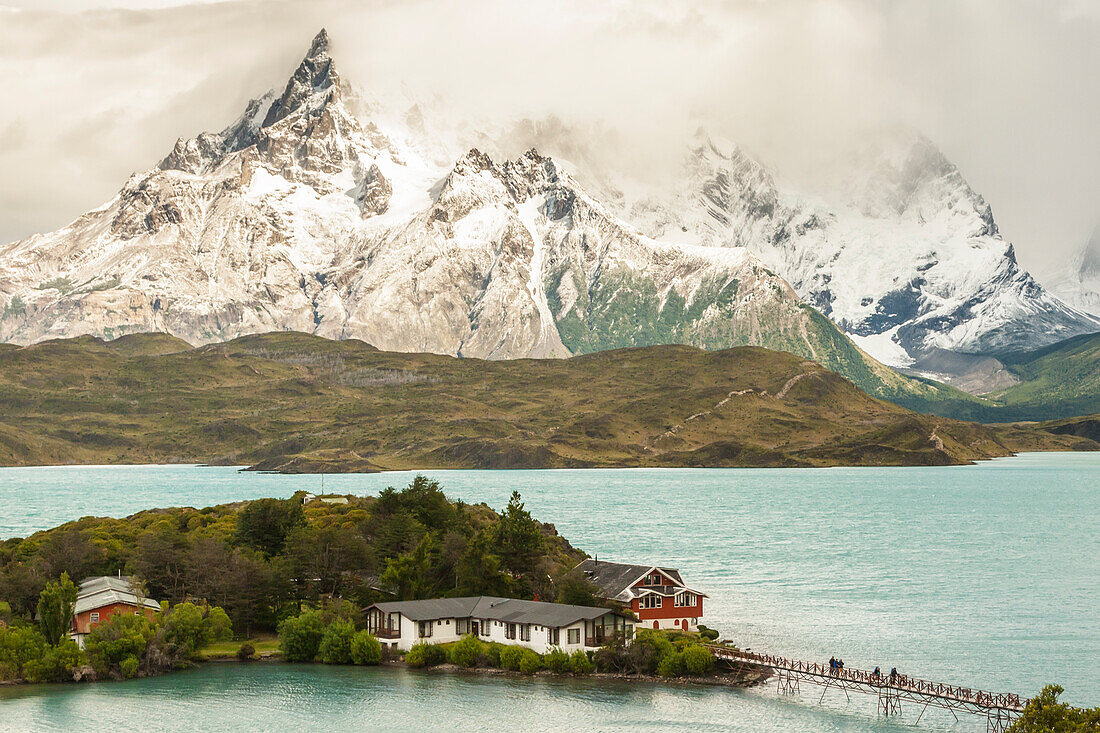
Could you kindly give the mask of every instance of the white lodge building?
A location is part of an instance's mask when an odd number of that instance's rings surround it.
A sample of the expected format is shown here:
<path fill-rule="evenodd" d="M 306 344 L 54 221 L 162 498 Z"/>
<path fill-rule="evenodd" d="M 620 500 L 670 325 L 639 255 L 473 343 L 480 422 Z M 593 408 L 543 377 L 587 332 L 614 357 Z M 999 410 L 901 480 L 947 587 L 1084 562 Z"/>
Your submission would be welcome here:
<path fill-rule="evenodd" d="M 375 603 L 366 609 L 367 630 L 392 649 L 406 651 L 416 643 L 444 643 L 456 641 L 471 633 L 482 641 L 522 645 L 543 654 L 555 646 L 568 652 L 596 649 L 618 633 L 628 639 L 633 637 L 633 620 L 611 609 L 482 596 Z"/>

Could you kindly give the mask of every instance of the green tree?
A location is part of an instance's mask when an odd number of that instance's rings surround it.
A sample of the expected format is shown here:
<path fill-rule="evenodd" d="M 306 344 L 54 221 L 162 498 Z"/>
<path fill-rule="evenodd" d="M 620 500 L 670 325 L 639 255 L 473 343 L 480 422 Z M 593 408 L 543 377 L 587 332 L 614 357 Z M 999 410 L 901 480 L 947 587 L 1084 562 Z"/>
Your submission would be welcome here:
<path fill-rule="evenodd" d="M 433 589 L 431 581 L 431 556 L 435 545 L 430 535 L 425 535 L 422 541 L 412 553 L 404 554 L 389 561 L 380 579 L 383 586 L 391 590 L 398 600 L 408 600 L 427 597 Z"/>
<path fill-rule="evenodd" d="M 304 612 L 298 616 L 285 619 L 279 626 L 278 633 L 280 649 L 286 661 L 295 662 L 310 662 L 317 656 L 320 643 L 325 630 L 325 624 L 321 610 L 311 610 Z"/>
<path fill-rule="evenodd" d="M 538 522 L 534 520 L 525 508 L 518 491 L 513 491 L 510 500 L 497 525 L 497 543 L 500 556 L 506 569 L 516 572 L 530 570 L 542 548 L 543 540 L 541 528 Z"/>
<path fill-rule="evenodd" d="M 294 498 L 285 500 L 273 499 L 262 499 L 251 502 L 240 512 L 237 518 L 236 538 L 239 543 L 257 550 L 269 558 L 282 552 L 289 533 L 293 528 L 304 524 L 304 514 L 301 500 Z"/>
<path fill-rule="evenodd" d="M 598 588 L 582 573 L 576 570 L 572 570 L 559 578 L 555 584 L 556 596 L 555 601 L 559 603 L 586 606 L 602 606 L 603 602 Z"/>
<path fill-rule="evenodd" d="M 352 640 L 356 633 L 355 628 L 351 623 L 345 620 L 338 620 L 328 625 L 323 634 L 318 649 L 318 656 L 323 663 L 330 664 L 352 664 Z"/>
<path fill-rule="evenodd" d="M 363 630 L 355 634 L 351 642 L 351 654 L 352 662 L 357 665 L 376 665 L 381 662 L 382 654 L 381 645 L 378 639 L 367 631 Z"/>
<path fill-rule="evenodd" d="M 76 602 L 78 590 L 76 586 L 70 579 L 67 573 L 62 573 L 59 580 L 55 582 L 48 583 L 39 597 L 38 608 L 39 622 L 44 637 L 51 646 L 56 645 L 69 630 L 73 621 L 73 610 Z"/>
<path fill-rule="evenodd" d="M 1073 707 L 1058 700 L 1064 689 L 1054 684 L 1045 686 L 1042 691 L 1028 702 L 1022 715 L 1009 729 L 1010 733 L 1094 733 L 1100 730 L 1100 708 L 1083 709 Z"/>

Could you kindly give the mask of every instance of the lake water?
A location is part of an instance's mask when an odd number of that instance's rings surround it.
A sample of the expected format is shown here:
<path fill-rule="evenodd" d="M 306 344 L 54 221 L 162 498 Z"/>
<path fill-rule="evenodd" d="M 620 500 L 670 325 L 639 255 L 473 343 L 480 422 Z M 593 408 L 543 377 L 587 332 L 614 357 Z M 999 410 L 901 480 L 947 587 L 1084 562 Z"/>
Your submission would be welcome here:
<path fill-rule="evenodd" d="M 441 481 L 451 497 L 501 508 L 516 488 L 537 518 L 552 522 L 574 545 L 607 559 L 679 566 L 691 585 L 707 593 L 704 622 L 746 647 L 810 659 L 841 656 L 849 667 L 894 667 L 913 675 L 1027 696 L 1054 680 L 1066 688 L 1065 700 L 1100 705 L 1100 454 L 1029 454 L 965 467 L 789 469 L 641 469 L 533 471 L 424 471 Z M 575 729 L 664 728 L 755 730 L 910 730 L 919 710 L 904 709 L 901 724 L 877 721 L 874 697 L 828 692 L 823 703 L 808 685 L 796 699 L 779 699 L 773 689 L 746 691 L 641 688 L 636 691 L 597 683 L 523 682 L 378 670 L 229 666 L 130 684 L 6 692 L 1 727 L 10 710 L 33 716 L 36 727 L 64 728 L 67 712 L 109 704 L 144 706 L 167 721 L 200 708 L 210 721 L 233 721 L 251 707 L 272 712 L 258 728 L 295 728 L 313 712 L 333 727 L 412 727 L 480 706 L 484 729 L 500 729 L 530 708 L 533 721 L 559 720 Z M 155 506 L 209 504 L 320 489 L 320 477 L 253 474 L 222 467 L 140 466 L 0 469 L 0 537 L 18 536 L 88 514 L 120 516 Z M 409 482 L 412 473 L 325 476 L 326 492 L 365 494 Z M 919 725 L 922 730 L 983 730 L 985 721 L 965 716 L 961 723 L 930 710 Z M 406 710 L 408 726 L 386 712 L 364 715 L 364 705 Z M 325 690 L 317 700 L 303 691 Z"/>

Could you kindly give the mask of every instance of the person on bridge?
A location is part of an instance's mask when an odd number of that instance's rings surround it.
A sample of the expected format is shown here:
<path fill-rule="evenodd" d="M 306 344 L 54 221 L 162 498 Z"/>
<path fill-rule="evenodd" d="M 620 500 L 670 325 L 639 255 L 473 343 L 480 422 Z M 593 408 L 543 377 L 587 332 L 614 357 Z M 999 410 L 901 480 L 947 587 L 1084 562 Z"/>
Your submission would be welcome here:
<path fill-rule="evenodd" d="M 873 674 L 876 678 L 881 676 L 880 669 L 877 665 L 874 670 Z"/>
<path fill-rule="evenodd" d="M 890 677 L 892 681 L 894 679 L 897 677 L 897 672 L 896 667 L 895 667 L 891 669 Z"/>
<path fill-rule="evenodd" d="M 830 669 L 831 671 L 835 671 L 837 668 L 837 661 L 835 657 L 831 657 L 829 661 Z"/>

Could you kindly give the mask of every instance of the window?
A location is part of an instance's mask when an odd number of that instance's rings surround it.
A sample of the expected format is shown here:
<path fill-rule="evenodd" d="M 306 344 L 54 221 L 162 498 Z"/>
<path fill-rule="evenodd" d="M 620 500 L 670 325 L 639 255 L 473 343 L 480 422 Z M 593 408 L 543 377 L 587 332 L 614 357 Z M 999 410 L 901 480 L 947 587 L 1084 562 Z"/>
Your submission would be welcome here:
<path fill-rule="evenodd" d="M 520 641 L 530 642 L 531 638 L 531 624 L 519 624 L 520 636 Z"/>
<path fill-rule="evenodd" d="M 556 646 L 560 644 L 560 629 L 556 628 L 551 628 L 547 627 L 547 645 Z"/>
<path fill-rule="evenodd" d="M 567 640 L 568 644 L 576 645 L 580 643 L 580 629 L 575 628 L 567 629 Z"/>
<path fill-rule="evenodd" d="M 662 585 L 662 577 L 660 573 L 655 572 L 648 575 L 644 580 L 643 584 L 647 586 L 657 586 Z"/>
<path fill-rule="evenodd" d="M 660 608 L 662 605 L 662 597 L 652 593 L 644 596 L 640 599 L 640 607 L 646 609 Z"/>
<path fill-rule="evenodd" d="M 507 623 L 505 631 L 505 638 L 512 640 L 516 639 L 516 624 L 512 623 Z"/>
<path fill-rule="evenodd" d="M 418 626 L 419 638 L 428 638 L 432 637 L 433 625 L 431 621 L 419 621 Z"/>
<path fill-rule="evenodd" d="M 697 601 L 696 596 L 691 593 L 685 592 L 675 596 L 675 606 L 695 606 Z"/>
<path fill-rule="evenodd" d="M 98 612 L 92 612 L 90 615 L 90 623 L 98 623 L 100 619 L 100 616 Z"/>
<path fill-rule="evenodd" d="M 470 619 L 455 619 L 456 635 L 464 636 L 470 632 Z"/>

